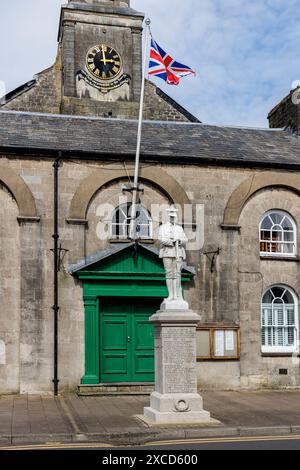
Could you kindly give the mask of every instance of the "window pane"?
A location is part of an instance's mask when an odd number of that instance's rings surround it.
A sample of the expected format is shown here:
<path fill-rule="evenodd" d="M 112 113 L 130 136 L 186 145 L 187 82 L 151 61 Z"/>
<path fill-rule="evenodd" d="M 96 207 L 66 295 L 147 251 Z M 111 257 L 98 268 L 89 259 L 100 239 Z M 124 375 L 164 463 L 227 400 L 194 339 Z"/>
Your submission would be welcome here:
<path fill-rule="evenodd" d="M 288 307 L 287 310 L 287 324 L 290 326 L 294 326 L 295 324 L 295 318 L 294 307 Z"/>
<path fill-rule="evenodd" d="M 112 236 L 118 239 L 128 239 L 130 235 L 130 226 L 131 212 L 132 204 L 124 204 L 117 208 L 113 216 L 112 223 Z M 139 238 L 150 238 L 152 234 L 151 233 L 152 222 L 151 217 L 147 210 L 141 206 L 137 204 L 136 213 L 136 233 Z"/>
<path fill-rule="evenodd" d="M 282 231 L 274 230 L 273 230 L 271 234 L 271 237 L 272 241 L 283 241 L 283 233 Z"/>
<path fill-rule="evenodd" d="M 262 328 L 262 345 L 265 346 L 266 344 L 266 336 L 265 332 L 266 334 L 266 329 L 264 328 Z"/>
<path fill-rule="evenodd" d="M 150 226 L 148 225 L 142 225 L 138 224 L 136 228 L 138 234 L 140 238 L 149 238 L 150 236 Z"/>
<path fill-rule="evenodd" d="M 270 243 L 262 242 L 260 244 L 260 252 L 263 253 L 269 253 L 270 251 Z"/>
<path fill-rule="evenodd" d="M 137 222 L 140 224 L 148 224 L 149 218 L 147 213 L 145 209 L 139 207 L 138 211 L 137 212 Z"/>
<path fill-rule="evenodd" d="M 281 253 L 281 247 L 280 243 L 272 243 L 270 244 L 271 248 L 271 252 L 274 253 Z"/>
<path fill-rule="evenodd" d="M 270 230 L 272 228 L 273 224 L 273 222 L 271 220 L 269 216 L 266 216 L 261 225 L 261 229 L 264 230 Z"/>
<path fill-rule="evenodd" d="M 272 294 L 272 290 L 270 290 L 266 292 L 263 298 L 263 304 L 272 304 L 274 297 L 273 292 Z M 271 308 L 271 305 L 270 306 Z"/>
<path fill-rule="evenodd" d="M 287 244 L 283 244 L 283 253 L 288 254 L 294 254 L 295 252 L 295 245 L 293 243 L 289 243 Z"/>
<path fill-rule="evenodd" d="M 277 308 L 274 309 L 275 317 L 275 323 L 279 326 L 284 326 L 284 311 L 283 307 L 279 309 Z"/>
<path fill-rule="evenodd" d="M 283 229 L 283 230 L 288 231 L 294 231 L 293 225 L 291 221 L 286 217 L 285 217 L 281 225 Z"/>
<path fill-rule="evenodd" d="M 277 212 L 272 212 L 274 213 L 270 214 L 270 218 L 271 218 L 275 226 L 276 225 L 281 225 L 283 219 L 283 215 Z"/>
<path fill-rule="evenodd" d="M 262 345 L 265 346 L 272 346 L 272 329 L 270 328 L 263 328 L 262 331 Z"/>
<path fill-rule="evenodd" d="M 267 331 L 267 342 L 268 346 L 272 346 L 273 342 L 272 344 L 272 330 L 273 332 L 272 328 L 268 328 Z"/>
<path fill-rule="evenodd" d="M 293 296 L 289 290 L 286 290 L 283 297 L 282 296 L 282 301 L 283 299 L 284 303 L 294 305 L 294 300 Z"/>
<path fill-rule="evenodd" d="M 271 239 L 271 231 L 263 230 L 265 231 L 261 231 L 261 240 L 266 241 L 270 241 Z"/>
<path fill-rule="evenodd" d="M 283 233 L 284 237 L 284 241 L 293 242 L 294 242 L 294 233 L 292 232 L 286 232 L 286 231 Z"/>
<path fill-rule="evenodd" d="M 275 298 L 281 298 L 283 296 L 285 289 L 281 287 L 277 286 L 276 286 L 271 289 L 271 290 Z"/>
<path fill-rule="evenodd" d="M 276 335 L 276 341 L 275 345 L 278 346 L 283 346 L 285 345 L 284 338 L 284 329 L 282 328 L 276 328 L 276 332 L 275 337 Z"/>
<path fill-rule="evenodd" d="M 268 306 L 268 309 L 264 304 L 262 319 L 262 325 L 265 326 L 271 326 L 273 325 L 272 316 L 272 305 Z"/>
<path fill-rule="evenodd" d="M 293 328 L 287 328 L 287 345 L 289 346 L 293 346 L 295 343 L 295 329 Z"/>

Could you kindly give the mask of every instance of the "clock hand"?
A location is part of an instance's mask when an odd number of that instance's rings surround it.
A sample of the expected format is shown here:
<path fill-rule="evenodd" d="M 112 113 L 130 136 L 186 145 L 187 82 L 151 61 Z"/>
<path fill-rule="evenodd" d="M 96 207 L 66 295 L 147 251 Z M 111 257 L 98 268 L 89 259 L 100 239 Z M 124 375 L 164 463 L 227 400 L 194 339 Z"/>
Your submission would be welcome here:
<path fill-rule="evenodd" d="M 102 44 L 102 53 L 103 59 L 101 59 L 101 62 L 105 63 L 104 64 L 105 66 L 108 60 L 106 58 L 104 47 Z"/>
<path fill-rule="evenodd" d="M 114 63 L 117 61 L 113 59 L 107 59 L 105 53 L 104 46 L 102 46 L 102 52 L 103 58 L 99 60 L 104 63 L 105 67 L 107 63 Z"/>
<path fill-rule="evenodd" d="M 108 64 L 106 63 L 114 64 L 116 61 L 112 59 L 107 59 L 105 53 L 104 46 L 102 46 L 102 54 L 103 58 L 99 60 L 101 61 L 99 62 L 103 62 L 104 65 Z"/>
<path fill-rule="evenodd" d="M 112 59 L 101 59 L 100 61 L 104 63 L 105 66 L 106 64 L 107 63 L 115 63 L 116 61 Z"/>

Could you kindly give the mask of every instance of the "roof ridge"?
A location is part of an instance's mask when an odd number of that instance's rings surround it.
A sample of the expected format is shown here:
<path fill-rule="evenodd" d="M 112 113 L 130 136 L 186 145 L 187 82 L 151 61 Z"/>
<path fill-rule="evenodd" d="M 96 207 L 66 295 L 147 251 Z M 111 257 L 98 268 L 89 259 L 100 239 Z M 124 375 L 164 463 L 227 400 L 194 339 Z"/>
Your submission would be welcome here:
<path fill-rule="evenodd" d="M 137 123 L 138 119 L 109 118 L 95 116 L 85 116 L 62 114 L 35 112 L 26 111 L 6 110 L 0 108 L 0 114 L 7 114 L 25 116 L 31 116 L 66 119 L 67 120 L 71 119 L 74 120 L 108 122 L 112 122 Z M 222 129 L 237 129 L 246 130 L 274 132 L 288 132 L 283 128 L 273 128 L 253 127 L 245 126 L 223 125 L 212 124 L 197 122 L 166 121 L 162 120 L 144 120 L 143 123 L 146 124 L 158 125 L 173 126 L 192 126 Z"/>

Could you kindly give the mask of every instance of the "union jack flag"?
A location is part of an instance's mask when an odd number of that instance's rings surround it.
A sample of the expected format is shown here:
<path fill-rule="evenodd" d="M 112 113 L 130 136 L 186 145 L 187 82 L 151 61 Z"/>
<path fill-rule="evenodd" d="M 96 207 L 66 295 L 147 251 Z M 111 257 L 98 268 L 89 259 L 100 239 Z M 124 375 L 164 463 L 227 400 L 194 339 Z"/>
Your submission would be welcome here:
<path fill-rule="evenodd" d="M 168 84 L 177 85 L 179 84 L 182 77 L 193 74 L 194 75 L 197 73 L 189 67 L 180 63 L 176 61 L 161 48 L 151 36 L 151 45 L 149 67 L 149 75 L 158 77 L 162 79 L 168 83 Z"/>

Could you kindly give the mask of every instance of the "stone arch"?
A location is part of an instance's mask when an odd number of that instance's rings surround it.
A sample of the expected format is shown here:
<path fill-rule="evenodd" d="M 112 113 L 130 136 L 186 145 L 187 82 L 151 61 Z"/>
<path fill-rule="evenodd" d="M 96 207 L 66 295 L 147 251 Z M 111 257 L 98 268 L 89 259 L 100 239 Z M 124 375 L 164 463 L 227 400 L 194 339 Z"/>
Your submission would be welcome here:
<path fill-rule="evenodd" d="M 224 213 L 223 225 L 221 226 L 225 229 L 230 228 L 234 229 L 239 227 L 239 221 L 242 210 L 249 199 L 257 192 L 263 189 L 274 187 L 279 187 L 286 188 L 300 195 L 300 175 L 291 173 L 289 174 L 272 174 L 268 172 L 265 172 L 260 174 L 256 174 L 244 181 L 231 195 L 227 203 Z"/>
<path fill-rule="evenodd" d="M 0 180 L 8 190 L 9 190 L 16 202 L 19 210 L 19 219 L 38 219 L 37 215 L 37 211 L 33 195 L 28 187 L 22 178 L 15 171 L 10 168 L 0 165 Z"/>
<path fill-rule="evenodd" d="M 108 183 L 130 176 L 133 180 L 134 174 L 134 170 L 129 168 L 128 173 L 124 170 L 116 170 L 118 169 L 107 172 L 96 172 L 84 179 L 76 191 L 71 202 L 68 218 L 68 222 L 86 223 L 87 210 L 91 200 L 95 193 Z M 149 167 L 141 169 L 140 178 L 145 181 L 148 181 L 156 186 L 164 193 L 175 203 L 183 207 L 186 204 L 190 204 L 190 200 L 184 190 L 174 178 L 161 169 L 154 167 Z"/>

